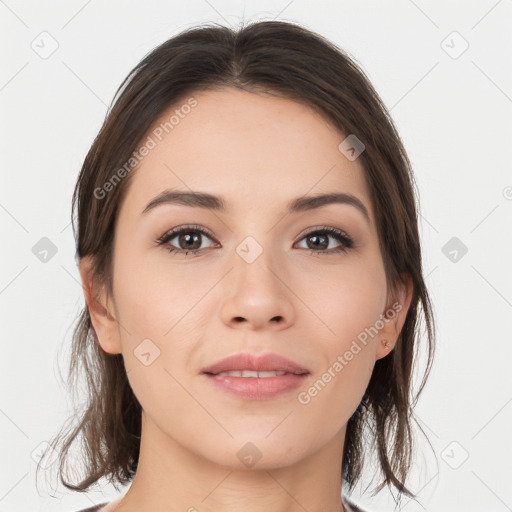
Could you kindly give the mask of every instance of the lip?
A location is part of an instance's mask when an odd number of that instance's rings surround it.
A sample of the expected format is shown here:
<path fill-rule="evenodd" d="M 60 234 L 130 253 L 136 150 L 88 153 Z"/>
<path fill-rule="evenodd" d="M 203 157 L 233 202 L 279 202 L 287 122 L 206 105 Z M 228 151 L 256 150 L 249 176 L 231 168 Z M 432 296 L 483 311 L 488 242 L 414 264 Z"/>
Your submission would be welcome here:
<path fill-rule="evenodd" d="M 310 373 L 309 370 L 289 359 L 274 353 L 268 353 L 258 356 L 247 353 L 241 353 L 223 359 L 203 369 L 202 372 L 218 389 L 243 399 L 262 400 L 269 399 L 290 391 L 302 385 L 304 381 Z M 283 375 L 272 377 L 248 377 L 217 375 L 218 373 L 237 370 L 262 371 L 276 371 L 287 372 Z"/>
<path fill-rule="evenodd" d="M 228 371 L 244 370 L 257 371 L 284 371 L 294 375 L 309 373 L 308 369 L 289 359 L 276 353 L 267 353 L 260 355 L 255 355 L 248 353 L 239 353 L 222 359 L 211 365 L 202 369 L 202 373 L 215 374 Z"/>

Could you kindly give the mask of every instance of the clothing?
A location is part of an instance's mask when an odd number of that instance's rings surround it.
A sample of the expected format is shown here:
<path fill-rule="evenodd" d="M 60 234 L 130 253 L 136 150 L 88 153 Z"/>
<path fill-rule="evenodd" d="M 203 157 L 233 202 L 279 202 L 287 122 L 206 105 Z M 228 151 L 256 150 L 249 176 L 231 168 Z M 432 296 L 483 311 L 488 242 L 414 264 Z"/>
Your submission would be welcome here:
<path fill-rule="evenodd" d="M 345 498 L 343 498 L 343 502 L 346 510 L 346 512 L 367 512 L 362 509 L 350 501 Z M 97 505 L 77 512 L 101 512 L 101 510 L 109 503 L 104 503 Z"/>

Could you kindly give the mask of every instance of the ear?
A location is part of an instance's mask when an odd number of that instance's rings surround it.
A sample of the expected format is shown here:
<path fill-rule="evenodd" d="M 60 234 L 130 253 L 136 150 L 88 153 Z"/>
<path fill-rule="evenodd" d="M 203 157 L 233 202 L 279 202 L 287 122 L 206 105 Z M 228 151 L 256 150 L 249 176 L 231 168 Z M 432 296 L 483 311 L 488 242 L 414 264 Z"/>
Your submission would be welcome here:
<path fill-rule="evenodd" d="M 93 274 L 93 261 L 91 256 L 85 256 L 80 259 L 78 264 L 82 282 L 86 302 L 91 320 L 92 326 L 97 342 L 104 351 L 111 354 L 118 354 L 122 352 L 122 347 L 120 337 L 119 326 L 116 319 L 113 314 L 113 307 L 110 306 L 107 293 L 104 286 L 100 286 L 96 281 Z"/>
<path fill-rule="evenodd" d="M 376 355 L 376 359 L 382 358 L 389 354 L 394 348 L 403 326 L 410 306 L 413 294 L 413 287 L 412 278 L 406 274 L 402 274 L 402 283 L 399 284 L 397 292 L 392 297 L 388 297 L 386 308 L 383 314 L 384 327 L 380 331 L 377 340 Z M 384 341 L 387 341 L 387 349 L 384 343 Z M 389 319 L 386 322 L 385 318 Z"/>

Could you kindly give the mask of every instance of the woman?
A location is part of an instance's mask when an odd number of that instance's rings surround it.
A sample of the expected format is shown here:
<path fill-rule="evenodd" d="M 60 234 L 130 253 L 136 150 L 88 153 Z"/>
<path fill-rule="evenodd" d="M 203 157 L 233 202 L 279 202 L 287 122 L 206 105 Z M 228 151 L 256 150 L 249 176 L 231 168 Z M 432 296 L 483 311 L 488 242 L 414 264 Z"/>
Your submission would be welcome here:
<path fill-rule="evenodd" d="M 377 491 L 387 486 L 413 498 L 405 483 L 413 455 L 412 408 L 424 385 L 432 362 L 434 342 L 433 316 L 423 276 L 412 170 L 396 129 L 368 79 L 344 52 L 322 37 L 290 22 L 257 22 L 236 31 L 217 25 L 194 27 L 170 39 L 146 56 L 119 87 L 114 104 L 83 163 L 72 201 L 77 213 L 77 254 L 86 303 L 74 333 L 71 376 L 84 369 L 90 394 L 76 426 L 51 444 L 60 446 L 60 479 L 68 488 L 84 492 L 104 476 L 115 485 L 131 483 L 129 490 L 115 501 L 89 509 L 103 512 L 259 510 L 359 511 L 348 495 L 362 475 L 365 449 L 374 442 L 382 478 Z M 413 360 L 419 348 L 418 323 L 421 311 L 427 326 L 428 361 L 418 394 L 412 394 Z M 63 468 L 70 448 L 81 436 L 86 476 L 76 484 L 69 481 Z"/>

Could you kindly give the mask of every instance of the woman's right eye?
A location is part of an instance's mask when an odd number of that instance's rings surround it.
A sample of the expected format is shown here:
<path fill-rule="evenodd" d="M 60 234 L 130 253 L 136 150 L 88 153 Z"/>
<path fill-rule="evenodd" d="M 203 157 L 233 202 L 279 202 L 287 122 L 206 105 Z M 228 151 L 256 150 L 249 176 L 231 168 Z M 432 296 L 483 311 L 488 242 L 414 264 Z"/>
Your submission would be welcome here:
<path fill-rule="evenodd" d="M 190 253 L 195 256 L 204 249 L 197 247 L 201 245 L 201 238 L 205 237 L 209 238 L 213 238 L 211 234 L 202 228 L 191 226 L 186 226 L 184 227 L 176 228 L 166 233 L 156 241 L 158 245 L 164 246 L 169 252 L 183 254 L 186 256 Z M 177 240 L 178 247 L 171 245 L 170 241 L 176 238 Z"/>

